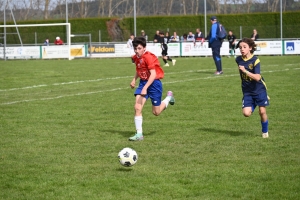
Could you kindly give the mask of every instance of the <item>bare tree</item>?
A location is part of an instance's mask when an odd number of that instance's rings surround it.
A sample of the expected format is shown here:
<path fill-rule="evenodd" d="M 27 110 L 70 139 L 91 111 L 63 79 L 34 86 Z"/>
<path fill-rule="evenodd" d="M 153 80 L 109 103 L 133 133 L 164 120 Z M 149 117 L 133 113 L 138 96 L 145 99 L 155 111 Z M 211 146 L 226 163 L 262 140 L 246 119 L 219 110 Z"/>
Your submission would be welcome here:
<path fill-rule="evenodd" d="M 132 17 L 134 0 L 0 0 L 0 10 L 4 10 L 4 6 L 8 1 L 13 10 L 15 19 L 18 20 L 45 19 L 49 19 L 53 18 L 58 19 L 63 19 L 66 15 L 66 1 L 68 4 L 68 14 L 70 18 L 103 17 L 111 17 L 115 16 L 124 17 Z M 136 0 L 136 8 L 137 16 L 146 16 L 165 15 L 169 16 L 178 14 L 185 15 L 189 14 L 198 15 L 199 13 L 203 13 L 203 0 Z M 259 12 L 279 12 L 279 0 L 206 0 L 207 4 L 207 13 L 215 15 L 220 14 L 244 13 Z M 282 0 L 283 11 L 300 11 L 300 1 L 292 0 Z M 7 12 L 7 20 L 12 20 L 12 15 Z M 0 17 L 4 18 L 1 14 Z"/>
<path fill-rule="evenodd" d="M 276 12 L 278 7 L 279 0 L 274 0 L 273 3 L 272 8 L 272 12 Z"/>
<path fill-rule="evenodd" d="M 44 19 L 48 19 L 48 12 L 49 8 L 50 0 L 45 0 L 44 14 Z"/>
<path fill-rule="evenodd" d="M 171 14 L 173 2 L 173 0 L 168 1 L 170 2 L 166 1 L 168 2 L 167 5 L 167 10 L 166 8 L 167 12 L 167 15 L 170 16 Z"/>
<path fill-rule="evenodd" d="M 181 6 L 183 10 L 183 15 L 186 15 L 186 0 L 182 0 Z"/>
<path fill-rule="evenodd" d="M 198 15 L 199 7 L 199 1 L 198 0 L 194 0 L 196 1 L 195 12 L 195 14 Z"/>
<path fill-rule="evenodd" d="M 80 16 L 81 18 L 85 18 L 84 14 L 85 15 L 84 11 L 85 9 L 85 4 L 84 0 L 81 0 L 80 5 Z"/>
<path fill-rule="evenodd" d="M 225 14 L 227 13 L 227 9 L 228 3 L 227 5 L 227 0 L 224 0 L 223 11 L 224 15 Z"/>
<path fill-rule="evenodd" d="M 250 9 L 251 9 L 253 3 L 252 0 L 246 0 L 245 4 L 246 4 L 247 9 L 247 13 L 250 13 Z"/>
<path fill-rule="evenodd" d="M 267 4 L 267 11 L 270 12 L 275 12 L 277 9 L 278 4 L 279 0 L 265 0 Z"/>

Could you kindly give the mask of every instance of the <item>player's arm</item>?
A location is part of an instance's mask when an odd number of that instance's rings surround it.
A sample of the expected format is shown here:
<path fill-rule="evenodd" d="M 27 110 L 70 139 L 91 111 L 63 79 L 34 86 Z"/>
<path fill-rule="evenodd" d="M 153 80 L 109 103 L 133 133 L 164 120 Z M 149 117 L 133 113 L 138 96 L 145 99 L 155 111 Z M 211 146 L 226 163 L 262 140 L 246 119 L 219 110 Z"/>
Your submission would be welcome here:
<path fill-rule="evenodd" d="M 244 72 L 247 76 L 256 81 L 259 81 L 261 79 L 261 75 L 259 74 L 255 74 L 250 72 L 246 70 Z"/>
<path fill-rule="evenodd" d="M 211 44 L 215 39 L 216 41 L 217 35 L 218 24 L 216 23 L 215 22 L 212 26 L 211 33 L 209 41 Z"/>
<path fill-rule="evenodd" d="M 233 41 L 233 43 L 231 44 L 235 45 L 236 41 L 237 41 L 236 36 L 234 36 Z"/>
<path fill-rule="evenodd" d="M 136 87 L 135 86 L 136 81 L 138 78 L 139 77 L 137 72 L 136 72 L 134 77 L 130 84 L 130 87 L 132 88 Z"/>
<path fill-rule="evenodd" d="M 150 72 L 150 76 L 147 82 L 143 88 L 141 92 L 141 95 L 145 95 L 147 94 L 147 90 L 149 86 L 153 83 L 156 77 L 156 73 L 155 69 L 151 69 L 149 70 Z"/>
<path fill-rule="evenodd" d="M 260 73 L 253 73 L 246 70 L 244 66 L 240 65 L 239 64 L 239 69 L 245 74 L 247 74 L 245 75 L 249 77 L 253 80 L 258 81 L 262 78 L 261 77 Z"/>

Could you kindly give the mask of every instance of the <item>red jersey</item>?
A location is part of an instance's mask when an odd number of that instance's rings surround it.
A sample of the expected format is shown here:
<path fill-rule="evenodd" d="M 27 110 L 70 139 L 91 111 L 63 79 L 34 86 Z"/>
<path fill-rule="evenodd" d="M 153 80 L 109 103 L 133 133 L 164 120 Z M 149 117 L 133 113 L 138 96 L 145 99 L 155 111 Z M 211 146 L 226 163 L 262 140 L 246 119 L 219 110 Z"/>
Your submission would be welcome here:
<path fill-rule="evenodd" d="M 63 45 L 63 41 L 60 39 L 56 40 L 55 40 L 54 44 L 57 45 Z"/>
<path fill-rule="evenodd" d="M 148 80 L 150 76 L 150 71 L 151 69 L 155 69 L 156 73 L 156 78 L 154 79 L 162 79 L 164 76 L 164 72 L 160 65 L 158 58 L 152 53 L 147 51 L 140 57 L 139 57 L 136 55 L 133 56 L 134 61 L 136 65 L 136 71 L 141 80 Z"/>

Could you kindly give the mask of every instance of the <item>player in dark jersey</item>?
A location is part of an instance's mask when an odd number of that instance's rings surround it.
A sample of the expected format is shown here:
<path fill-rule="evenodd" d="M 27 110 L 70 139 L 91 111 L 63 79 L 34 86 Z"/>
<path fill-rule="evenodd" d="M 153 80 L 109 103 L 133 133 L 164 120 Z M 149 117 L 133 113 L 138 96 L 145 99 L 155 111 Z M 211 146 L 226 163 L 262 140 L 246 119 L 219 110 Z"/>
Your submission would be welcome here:
<path fill-rule="evenodd" d="M 167 108 L 168 104 L 174 105 L 175 101 L 172 90 L 167 92 L 167 97 L 161 101 L 163 88 L 160 79 L 164 78 L 164 72 L 160 65 L 158 58 L 152 53 L 146 50 L 146 39 L 143 37 L 135 37 L 132 43 L 136 54 L 132 57 L 136 65 L 136 71 L 134 77 L 131 82 L 130 85 L 131 88 L 135 88 L 136 82 L 139 78 L 139 84 L 134 93 L 135 97 L 135 103 L 134 107 L 135 111 L 135 115 L 134 119 L 136 130 L 136 134 L 128 139 L 131 141 L 139 141 L 144 139 L 142 126 L 143 120 L 142 111 L 145 104 L 148 98 L 150 98 L 152 103 L 152 112 L 156 117 L 163 111 Z"/>
<path fill-rule="evenodd" d="M 232 57 L 232 54 L 235 58 L 236 57 L 235 54 L 235 49 L 236 37 L 231 30 L 229 30 L 227 38 L 229 43 L 229 52 Z"/>
<path fill-rule="evenodd" d="M 259 114 L 261 119 L 262 133 L 263 138 L 269 138 L 268 129 L 268 119 L 265 107 L 269 105 L 269 98 L 267 94 L 267 90 L 265 82 L 260 73 L 260 62 L 259 58 L 253 55 L 253 53 L 256 49 L 256 45 L 254 41 L 250 38 L 244 38 L 238 43 L 238 47 L 240 50 L 241 56 L 236 57 L 236 62 L 239 68 L 240 75 L 242 82 L 242 90 L 243 94 L 242 105 L 243 113 L 245 117 L 249 117 L 253 113 L 256 106 L 260 107 L 259 108 Z"/>
<path fill-rule="evenodd" d="M 161 44 L 162 52 L 162 57 L 165 64 L 164 66 L 167 67 L 170 65 L 168 64 L 167 60 L 172 62 L 173 67 L 174 66 L 176 62 L 176 60 L 172 60 L 168 55 L 168 47 L 167 42 L 168 44 L 168 38 L 166 37 L 165 36 L 163 31 L 160 31 L 159 34 L 160 35 L 159 42 Z"/>

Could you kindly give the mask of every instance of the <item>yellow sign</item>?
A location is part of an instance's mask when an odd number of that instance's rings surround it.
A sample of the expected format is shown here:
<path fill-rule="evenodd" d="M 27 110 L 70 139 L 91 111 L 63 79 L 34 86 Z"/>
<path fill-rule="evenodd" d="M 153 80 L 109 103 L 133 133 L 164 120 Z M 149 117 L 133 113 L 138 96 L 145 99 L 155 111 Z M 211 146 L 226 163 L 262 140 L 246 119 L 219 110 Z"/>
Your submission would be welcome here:
<path fill-rule="evenodd" d="M 97 45 L 89 47 L 89 52 L 92 53 L 115 53 L 115 49 L 114 45 Z"/>
<path fill-rule="evenodd" d="M 266 48 L 267 46 L 267 42 L 255 42 L 256 45 L 261 48 Z"/>
<path fill-rule="evenodd" d="M 75 57 L 78 56 L 83 56 L 83 53 L 82 48 L 71 48 L 71 56 Z"/>

